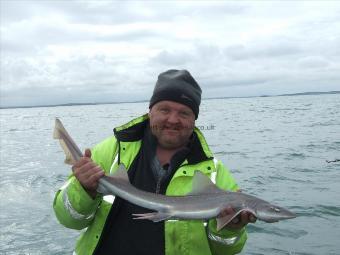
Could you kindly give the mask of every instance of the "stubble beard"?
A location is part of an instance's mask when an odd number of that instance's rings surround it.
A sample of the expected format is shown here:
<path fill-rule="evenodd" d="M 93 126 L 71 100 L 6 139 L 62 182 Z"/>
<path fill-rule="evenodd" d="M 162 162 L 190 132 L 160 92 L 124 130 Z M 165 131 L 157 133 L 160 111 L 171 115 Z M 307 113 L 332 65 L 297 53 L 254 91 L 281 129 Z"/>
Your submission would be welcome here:
<path fill-rule="evenodd" d="M 189 137 L 185 137 L 182 135 L 178 134 L 176 137 L 168 135 L 162 133 L 162 131 L 160 132 L 154 131 L 156 132 L 153 132 L 157 139 L 158 145 L 164 149 L 171 150 L 177 149 L 181 148 L 187 144 L 189 140 Z"/>

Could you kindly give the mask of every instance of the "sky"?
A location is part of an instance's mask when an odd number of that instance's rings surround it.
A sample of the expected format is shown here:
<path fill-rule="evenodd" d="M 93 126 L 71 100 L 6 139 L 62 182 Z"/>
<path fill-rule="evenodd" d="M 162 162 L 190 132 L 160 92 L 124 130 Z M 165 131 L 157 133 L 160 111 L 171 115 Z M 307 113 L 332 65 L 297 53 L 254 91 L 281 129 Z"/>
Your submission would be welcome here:
<path fill-rule="evenodd" d="M 187 69 L 202 87 L 202 98 L 221 97 L 235 97 L 271 95 L 312 91 L 340 91 L 340 1 L 160 1 L 87 1 L 0 0 L 0 58 L 1 62 L 0 77 L 0 107 L 74 103 L 96 103 L 149 100 L 159 73 L 171 69 Z"/>

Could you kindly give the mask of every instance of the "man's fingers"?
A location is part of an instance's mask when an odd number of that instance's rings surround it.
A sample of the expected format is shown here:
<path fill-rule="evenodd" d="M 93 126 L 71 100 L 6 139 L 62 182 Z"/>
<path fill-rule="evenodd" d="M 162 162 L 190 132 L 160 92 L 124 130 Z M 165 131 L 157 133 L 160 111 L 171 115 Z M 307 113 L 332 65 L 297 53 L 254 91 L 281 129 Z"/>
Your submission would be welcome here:
<path fill-rule="evenodd" d="M 89 162 L 92 162 L 91 157 L 91 151 L 90 149 L 86 149 L 84 155 L 84 157 L 83 157 L 72 166 L 72 171 L 74 172 L 76 169 L 81 167 Z"/>
<path fill-rule="evenodd" d="M 234 218 L 231 221 L 226 227 L 232 229 L 240 229 L 247 225 L 247 224 L 251 222 L 252 223 L 256 222 L 257 219 L 253 214 L 248 211 L 243 211 Z M 229 214 L 234 214 L 235 212 L 235 210 L 229 207 L 226 207 L 220 214 L 221 216 L 225 216 Z"/>
<path fill-rule="evenodd" d="M 244 212 L 242 212 L 235 217 L 231 222 L 234 224 L 237 224 L 241 226 L 245 225 L 249 222 L 248 219 L 248 213 L 243 211 Z"/>
<path fill-rule="evenodd" d="M 92 162 L 91 158 L 83 157 L 73 165 L 72 168 L 73 172 L 76 168 L 79 168 L 88 163 L 88 162 Z"/>
<path fill-rule="evenodd" d="M 103 170 L 102 171 L 100 167 L 98 167 L 92 171 L 90 176 L 89 176 L 85 179 L 84 183 L 87 189 L 94 190 L 97 188 L 98 184 L 98 180 L 105 174 Z"/>
<path fill-rule="evenodd" d="M 241 224 L 243 225 L 247 225 L 249 223 L 255 223 L 257 219 L 252 213 L 248 212 L 243 212 L 241 215 Z"/>
<path fill-rule="evenodd" d="M 250 214 L 249 217 L 249 222 L 254 223 L 256 222 L 257 218 L 252 214 Z"/>
<path fill-rule="evenodd" d="M 99 179 L 105 175 L 105 172 L 100 169 L 100 171 L 99 171 L 93 175 L 93 180 L 95 183 L 95 188 L 97 188 Z"/>
<path fill-rule="evenodd" d="M 102 171 L 100 167 L 96 165 L 92 162 L 88 162 L 88 163 L 84 165 L 84 166 L 79 169 L 79 175 L 82 176 L 87 179 L 89 178 L 96 173 L 100 171 Z"/>
<path fill-rule="evenodd" d="M 227 207 L 221 211 L 220 215 L 221 217 L 231 214 L 235 212 L 233 208 L 229 206 Z"/>
<path fill-rule="evenodd" d="M 241 215 L 241 221 L 243 224 L 247 224 L 249 220 L 249 217 L 247 212 L 242 212 Z"/>
<path fill-rule="evenodd" d="M 72 167 L 74 175 L 82 185 L 86 188 L 91 189 L 98 180 L 98 179 L 104 175 L 104 173 L 100 166 L 96 165 L 93 161 L 89 161 L 80 167 L 76 167 L 76 164 Z"/>
<path fill-rule="evenodd" d="M 231 221 L 234 225 L 235 224 L 239 223 L 239 221 L 240 221 L 238 216 L 236 217 Z"/>
<path fill-rule="evenodd" d="M 97 173 L 96 174 L 97 179 L 99 179 L 105 175 L 105 173 L 101 168 L 100 171 Z"/>
<path fill-rule="evenodd" d="M 88 178 L 89 180 L 89 182 L 94 183 L 96 183 L 100 177 L 101 178 L 104 174 L 104 172 L 99 166 L 94 169 L 93 170 Z"/>
<path fill-rule="evenodd" d="M 81 160 L 72 166 L 73 173 L 77 176 L 80 175 L 87 174 L 87 173 L 91 168 L 95 167 L 94 163 L 86 158 L 82 158 Z"/>

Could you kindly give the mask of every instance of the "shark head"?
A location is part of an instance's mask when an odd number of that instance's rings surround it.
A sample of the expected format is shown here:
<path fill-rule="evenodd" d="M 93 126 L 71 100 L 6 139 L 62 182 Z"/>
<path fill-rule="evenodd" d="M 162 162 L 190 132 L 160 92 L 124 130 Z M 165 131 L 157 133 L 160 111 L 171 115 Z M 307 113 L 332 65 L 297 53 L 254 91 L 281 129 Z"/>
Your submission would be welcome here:
<path fill-rule="evenodd" d="M 280 220 L 295 218 L 296 216 L 294 213 L 282 207 L 277 206 L 269 203 L 262 203 L 264 204 L 259 204 L 257 208 L 256 209 L 256 215 L 258 219 L 271 223 L 272 222 L 276 222 Z"/>

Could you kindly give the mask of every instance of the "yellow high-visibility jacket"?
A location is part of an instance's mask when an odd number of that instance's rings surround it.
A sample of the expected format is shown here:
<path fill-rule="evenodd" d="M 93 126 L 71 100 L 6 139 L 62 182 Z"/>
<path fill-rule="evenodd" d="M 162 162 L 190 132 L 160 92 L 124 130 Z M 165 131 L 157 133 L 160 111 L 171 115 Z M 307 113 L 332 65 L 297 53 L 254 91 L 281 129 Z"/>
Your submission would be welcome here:
<path fill-rule="evenodd" d="M 82 234 L 76 244 L 75 254 L 82 255 L 93 254 L 102 233 L 106 219 L 111 208 L 114 196 L 102 196 L 98 194 L 96 198 L 92 199 L 72 173 L 68 180 L 57 192 L 54 200 L 53 207 L 57 218 L 61 224 L 69 228 L 80 230 L 87 228 Z M 207 225 L 201 220 L 192 220 L 170 221 L 165 221 L 165 255 L 202 255 L 219 254 L 223 255 L 236 254 L 242 250 L 247 238 L 246 230 L 244 228 L 238 231 L 234 231 L 223 229 L 217 233 L 216 229 L 216 219 L 210 219 Z M 206 160 L 190 165 L 186 159 L 174 174 L 166 190 L 166 195 L 175 196 L 185 195 L 191 191 L 194 172 L 198 170 L 210 177 L 215 184 L 220 188 L 225 190 L 236 191 L 238 187 L 230 172 L 224 166 L 221 162 L 215 159 L 207 144 L 205 139 L 199 129 L 195 128 L 194 130 L 200 142 L 202 150 L 205 155 Z M 128 169 L 138 153 L 141 146 L 141 140 L 130 141 L 121 141 L 116 135 L 106 139 L 93 148 L 92 153 L 92 159 L 107 173 L 113 173 L 118 167 L 118 161 L 123 164 Z M 148 115 L 143 115 L 115 129 L 115 133 L 121 132 L 128 129 L 139 128 L 144 122 L 148 121 Z"/>

